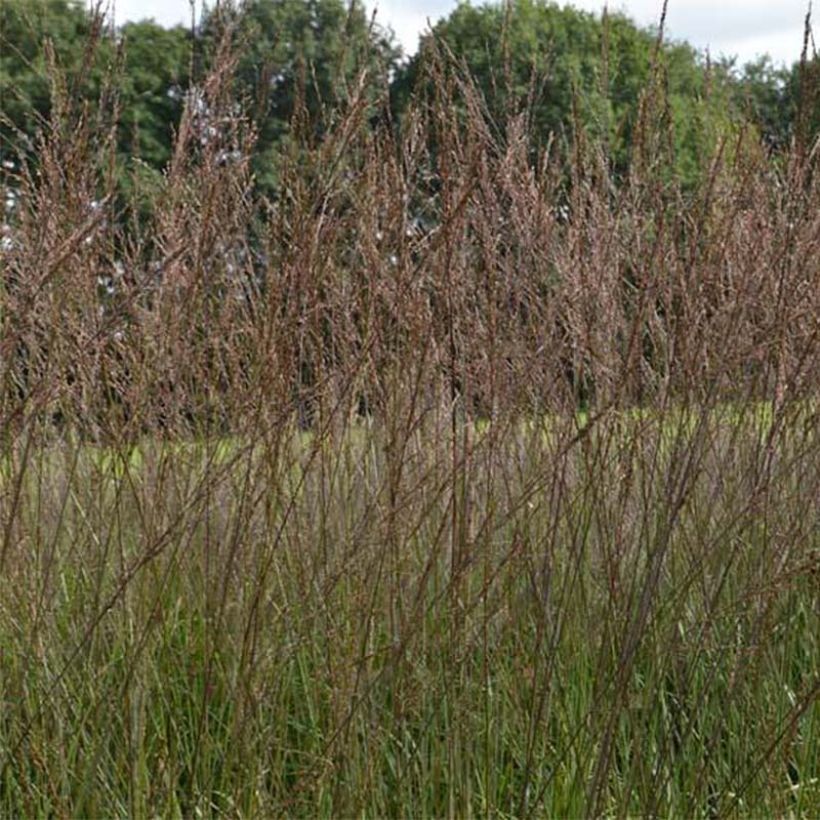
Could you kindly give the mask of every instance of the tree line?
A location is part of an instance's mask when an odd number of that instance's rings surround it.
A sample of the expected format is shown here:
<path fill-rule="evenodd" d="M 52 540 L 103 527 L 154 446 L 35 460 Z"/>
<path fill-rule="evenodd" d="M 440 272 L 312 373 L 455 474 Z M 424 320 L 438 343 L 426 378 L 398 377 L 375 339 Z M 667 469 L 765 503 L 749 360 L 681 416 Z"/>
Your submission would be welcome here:
<path fill-rule="evenodd" d="M 128 22 L 115 30 L 76 0 L 5 0 L 0 11 L 0 158 L 9 168 L 17 151 L 35 152 L 36 135 L 48 120 L 58 76 L 71 78 L 64 97 L 87 107 L 93 117 L 94 101 L 114 87 L 118 97 L 117 148 L 122 167 L 156 173 L 168 165 L 186 98 L 213 61 L 223 32 L 230 27 L 236 51 L 235 79 L 238 97 L 255 126 L 254 171 L 260 188 L 275 192 L 279 159 L 299 129 L 316 138 L 363 76 L 374 104 L 372 115 L 401 123 L 411 97 L 424 93 L 429 54 L 433 49 L 471 76 L 482 92 L 489 126 L 501 130 L 518 113 L 527 111 L 527 130 L 533 142 L 570 138 L 581 129 L 608 147 L 615 172 L 627 167 L 641 115 L 641 101 L 651 80 L 661 84 L 666 105 L 654 113 L 667 121 L 674 167 L 684 181 L 698 175 L 711 142 L 737 128 L 756 128 L 762 145 L 775 152 L 789 143 L 800 127 L 816 135 L 820 121 L 816 96 L 802 107 L 797 103 L 808 87 L 818 87 L 818 58 L 813 52 L 790 67 L 779 67 L 766 56 L 740 67 L 728 57 L 713 61 L 685 42 L 661 42 L 656 31 L 640 27 L 620 12 L 600 16 L 541 0 L 516 0 L 507 4 L 459 5 L 422 38 L 418 53 L 407 58 L 390 30 L 375 24 L 357 0 L 249 0 L 241 6 L 207 9 L 196 26 L 164 28 L 152 21 Z"/>

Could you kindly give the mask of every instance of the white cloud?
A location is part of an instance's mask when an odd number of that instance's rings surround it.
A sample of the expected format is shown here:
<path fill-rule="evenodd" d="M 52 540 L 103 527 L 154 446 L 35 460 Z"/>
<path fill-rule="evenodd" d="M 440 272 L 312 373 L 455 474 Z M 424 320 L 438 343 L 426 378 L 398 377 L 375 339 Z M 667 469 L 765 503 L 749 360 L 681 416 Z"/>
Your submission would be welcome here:
<path fill-rule="evenodd" d="M 791 62 L 799 58 L 802 45 L 803 24 L 808 0 L 670 0 L 667 17 L 667 34 L 676 39 L 686 39 L 699 48 L 709 48 L 713 54 L 739 55 L 741 63 L 767 51 L 777 61 Z M 428 17 L 432 23 L 456 6 L 453 0 L 364 0 L 370 8 L 377 7 L 377 20 L 393 29 L 406 52 L 411 53 L 416 49 L 420 33 L 426 29 Z M 191 22 L 190 0 L 115 0 L 117 22 L 152 17 L 164 25 Z M 643 25 L 656 24 L 660 18 L 661 0 L 611 0 L 609 8 L 624 12 Z M 571 5 L 599 13 L 604 5 L 603 0 L 572 0 Z M 195 0 L 197 14 L 201 8 L 201 0 Z"/>
<path fill-rule="evenodd" d="M 116 22 L 120 24 L 129 21 L 152 19 L 164 26 L 171 26 L 179 24 L 190 25 L 192 9 L 189 0 L 104 0 L 115 15 Z M 194 0 L 194 11 L 198 19 L 201 12 L 202 4 L 201 0 Z"/>
<path fill-rule="evenodd" d="M 791 62 L 799 59 L 803 38 L 803 29 L 808 0 L 669 0 L 666 21 L 666 35 L 674 39 L 686 40 L 699 49 L 709 48 L 712 54 L 738 55 L 741 63 L 768 52 L 776 61 Z M 610 0 L 610 9 L 624 12 L 643 25 L 655 25 L 659 22 L 662 4 L 659 0 Z M 599 13 L 604 5 L 603 0 L 573 0 L 572 5 Z"/>
<path fill-rule="evenodd" d="M 377 10 L 377 19 L 381 24 L 391 27 L 406 54 L 411 54 L 416 51 L 421 34 L 429 29 L 429 24 L 433 24 L 442 17 L 447 16 L 456 4 L 451 0 L 409 0 L 403 4 L 402 0 L 382 0 L 382 2 L 371 2 L 371 6 L 375 6 Z"/>

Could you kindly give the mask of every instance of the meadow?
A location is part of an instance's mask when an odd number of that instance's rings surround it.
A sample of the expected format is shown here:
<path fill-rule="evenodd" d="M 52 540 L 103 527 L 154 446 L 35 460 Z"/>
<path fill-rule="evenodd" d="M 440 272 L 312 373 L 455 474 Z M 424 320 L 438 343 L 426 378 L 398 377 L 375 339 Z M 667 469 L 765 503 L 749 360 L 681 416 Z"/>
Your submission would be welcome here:
<path fill-rule="evenodd" d="M 813 817 L 820 813 L 820 147 L 799 134 L 775 157 L 743 125 L 716 137 L 696 186 L 683 186 L 672 173 L 661 80 L 646 89 L 630 168 L 615 174 L 604 142 L 583 135 L 533 148 L 524 111 L 496 129 L 470 79 L 440 55 L 400 130 L 354 87 L 318 136 L 296 120 L 293 145 L 280 161 L 277 199 L 258 201 L 248 164 L 255 133 L 233 99 L 228 48 L 185 111 L 168 171 L 148 183 L 137 167 L 125 192 L 112 174 L 116 98 L 106 97 L 93 117 L 55 82 L 55 112 L 31 157 L 13 171 L 17 200 L 0 289 L 0 816 Z"/>

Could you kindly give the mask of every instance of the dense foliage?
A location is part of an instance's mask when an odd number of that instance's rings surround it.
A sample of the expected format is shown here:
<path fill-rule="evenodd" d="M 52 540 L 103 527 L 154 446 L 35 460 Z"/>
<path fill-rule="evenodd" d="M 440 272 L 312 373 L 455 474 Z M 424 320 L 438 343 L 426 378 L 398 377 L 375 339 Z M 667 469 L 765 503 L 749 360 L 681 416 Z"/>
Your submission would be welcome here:
<path fill-rule="evenodd" d="M 50 108 L 51 90 L 48 67 L 49 61 L 61 65 L 74 76 L 85 79 L 85 72 L 79 71 L 87 42 L 93 36 L 94 22 L 80 3 L 67 0 L 44 0 L 38 3 L 31 3 L 24 0 L 9 0 L 0 4 L 0 131 L 0 158 L 7 159 L 13 147 L 25 148 L 26 137 L 31 138 L 44 121 Z"/>
<path fill-rule="evenodd" d="M 286 149 L 295 115 L 302 127 L 315 131 L 314 136 L 320 137 L 325 113 L 348 101 L 354 94 L 363 71 L 372 100 L 382 96 L 388 84 L 388 73 L 399 55 L 390 35 L 369 21 L 362 6 L 354 0 L 348 7 L 343 0 L 251 0 L 243 5 L 241 13 L 224 11 L 207 15 L 200 31 L 204 41 L 215 43 L 229 26 L 240 48 L 236 75 L 238 88 L 255 120 L 258 130 L 254 163 L 257 179 L 266 191 L 273 190 L 278 173 L 279 156 Z"/>
<path fill-rule="evenodd" d="M 646 116 L 667 123 L 670 163 L 685 180 L 693 181 L 714 142 L 735 127 L 742 113 L 771 147 L 783 148 L 796 131 L 798 91 L 817 71 L 817 58 L 809 59 L 806 69 L 776 67 L 764 58 L 737 71 L 729 61 L 710 65 L 686 43 L 658 44 L 656 32 L 639 28 L 623 14 L 605 14 L 603 18 L 541 0 L 519 0 L 506 6 L 461 4 L 424 38 L 419 54 L 403 61 L 391 33 L 370 22 L 360 4 L 335 0 L 251 0 L 238 8 L 224 5 L 207 12 L 193 32 L 181 27 L 165 29 L 150 21 L 125 24 L 114 34 L 82 4 L 70 0 L 6 0 L 0 11 L 0 80 L 3 102 L 1 153 L 6 156 L 31 140 L 49 112 L 51 95 L 48 43 L 53 47 L 53 62 L 80 78 L 70 90 L 72 99 L 96 103 L 106 71 L 116 70 L 119 105 L 119 150 L 123 163 L 136 159 L 159 171 L 170 159 L 172 135 L 179 123 L 186 89 L 206 72 L 226 28 L 238 44 L 237 89 L 258 130 L 253 169 L 264 192 L 274 191 L 281 157 L 295 120 L 318 136 L 364 78 L 372 101 L 382 97 L 389 85 L 395 114 L 400 122 L 412 95 L 426 86 L 425 60 L 434 47 L 468 71 L 482 91 L 491 128 L 500 130 L 511 114 L 526 109 L 530 113 L 529 133 L 534 147 L 554 135 L 571 138 L 579 127 L 607 144 L 616 171 L 625 169 L 636 143 L 634 130 Z M 820 107 L 815 102 L 804 118 L 804 130 L 817 133 Z M 651 75 L 663 86 L 664 108 L 651 107 Z M 87 49 L 92 38 L 102 40 L 94 50 Z"/>
<path fill-rule="evenodd" d="M 402 99 L 417 82 L 428 48 L 435 47 L 447 49 L 477 81 L 487 102 L 489 119 L 498 125 L 525 108 L 532 112 L 531 133 L 536 142 L 579 129 L 606 141 L 618 168 L 625 168 L 633 143 L 633 134 L 655 62 L 659 61 L 669 109 L 652 111 L 650 116 L 667 118 L 673 134 L 677 168 L 686 176 L 692 176 L 703 152 L 703 140 L 728 127 L 726 74 L 724 70 L 707 71 L 696 52 L 686 44 L 664 45 L 656 56 L 657 34 L 639 28 L 621 13 L 601 17 L 541 0 L 519 0 L 515 4 L 473 6 L 463 2 L 448 18 L 439 22 L 423 42 L 421 51 L 402 69 L 394 85 L 395 93 Z"/>

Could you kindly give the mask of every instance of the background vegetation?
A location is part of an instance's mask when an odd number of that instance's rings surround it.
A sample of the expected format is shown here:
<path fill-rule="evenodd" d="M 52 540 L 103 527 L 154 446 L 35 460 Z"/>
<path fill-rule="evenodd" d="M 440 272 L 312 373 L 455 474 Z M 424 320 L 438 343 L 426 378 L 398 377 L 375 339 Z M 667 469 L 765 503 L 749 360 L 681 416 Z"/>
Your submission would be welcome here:
<path fill-rule="evenodd" d="M 639 101 L 655 65 L 669 108 L 657 114 L 671 118 L 677 169 L 690 183 L 714 140 L 743 122 L 754 127 L 768 146 L 783 149 L 793 137 L 800 86 L 807 84 L 798 61 L 790 68 L 777 68 L 765 57 L 739 68 L 727 58 L 711 62 L 686 43 L 663 43 L 657 61 L 652 57 L 658 37 L 617 12 L 601 17 L 541 0 L 521 0 L 505 5 L 460 5 L 425 38 L 417 55 L 403 56 L 391 33 L 367 18 L 360 4 L 333 0 L 248 0 L 239 15 L 227 4 L 205 13 L 194 29 L 161 27 L 149 21 L 125 24 L 112 34 L 82 3 L 65 0 L 6 0 L 0 13 L 0 84 L 4 101 L 2 123 L 3 157 L 8 157 L 46 121 L 51 102 L 45 42 L 53 45 L 53 60 L 75 78 L 71 94 L 95 106 L 103 77 L 116 63 L 119 106 L 119 158 L 124 164 L 137 158 L 158 171 L 169 162 L 173 132 L 179 122 L 186 88 L 204 78 L 215 58 L 220 29 L 233 24 L 237 50 L 237 91 L 257 128 L 253 165 L 257 183 L 270 195 L 275 191 L 279 158 L 300 105 L 315 127 L 323 120 L 318 111 L 336 108 L 348 100 L 363 66 L 371 100 L 380 99 L 388 87 L 393 101 L 390 112 L 398 124 L 404 120 L 431 42 L 446 50 L 476 81 L 495 128 L 501 128 L 512 114 L 529 111 L 528 133 L 536 146 L 580 128 L 607 143 L 618 171 L 625 169 L 639 115 Z M 803 73 L 816 76 L 819 62 L 809 47 Z M 807 126 L 817 132 L 820 106 L 813 105 Z M 95 49 L 87 48 L 93 30 Z"/>

